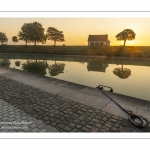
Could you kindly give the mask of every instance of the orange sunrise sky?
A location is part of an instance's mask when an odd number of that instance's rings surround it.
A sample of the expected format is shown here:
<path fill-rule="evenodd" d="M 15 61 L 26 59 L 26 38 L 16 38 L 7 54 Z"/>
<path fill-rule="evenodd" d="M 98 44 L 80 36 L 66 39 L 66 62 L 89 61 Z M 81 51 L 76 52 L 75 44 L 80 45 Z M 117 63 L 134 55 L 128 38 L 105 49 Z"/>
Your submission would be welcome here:
<path fill-rule="evenodd" d="M 45 29 L 45 34 L 48 27 L 53 27 L 61 31 L 63 31 L 65 39 L 65 42 L 57 42 L 56 45 L 60 45 L 65 44 L 66 46 L 69 45 L 87 45 L 87 41 L 88 37 L 89 34 L 93 35 L 100 34 L 108 34 L 108 39 L 111 41 L 110 46 L 116 46 L 123 45 L 123 41 L 117 41 L 115 37 L 117 34 L 125 29 L 132 29 L 136 34 L 135 40 L 125 42 L 127 46 L 150 46 L 150 29 L 149 31 L 150 25 L 150 18 L 114 18 L 116 17 L 108 18 L 67 18 L 63 17 L 65 18 L 0 18 L 0 32 L 4 32 L 8 38 L 8 45 L 12 45 L 14 44 L 11 39 L 12 39 L 12 36 L 16 36 L 20 30 L 22 25 L 25 23 L 28 23 L 36 21 L 42 24 Z M 46 44 L 43 45 L 53 45 L 53 41 L 47 40 Z M 15 44 L 18 45 L 23 45 L 25 44 L 22 40 Z M 33 46 L 33 43 L 29 44 Z"/>

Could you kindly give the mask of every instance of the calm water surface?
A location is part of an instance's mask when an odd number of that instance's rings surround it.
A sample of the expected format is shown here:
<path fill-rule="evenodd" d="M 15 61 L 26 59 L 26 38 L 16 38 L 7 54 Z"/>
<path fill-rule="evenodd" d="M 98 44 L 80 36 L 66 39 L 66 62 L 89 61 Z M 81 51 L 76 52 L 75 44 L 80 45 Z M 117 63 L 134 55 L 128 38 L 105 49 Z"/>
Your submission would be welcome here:
<path fill-rule="evenodd" d="M 99 85 L 105 85 L 113 88 L 114 92 L 147 100 L 150 100 L 150 94 L 149 90 L 150 86 L 150 60 L 146 59 L 117 59 L 113 58 L 109 59 L 97 57 L 88 57 L 54 56 L 56 57 L 48 56 L 35 56 L 37 55 L 29 56 L 8 56 L 4 55 L 6 56 L 1 56 L 0 61 L 1 65 L 7 65 L 12 68 L 28 71 L 41 74 L 46 76 L 64 80 L 92 87 L 96 87 Z"/>

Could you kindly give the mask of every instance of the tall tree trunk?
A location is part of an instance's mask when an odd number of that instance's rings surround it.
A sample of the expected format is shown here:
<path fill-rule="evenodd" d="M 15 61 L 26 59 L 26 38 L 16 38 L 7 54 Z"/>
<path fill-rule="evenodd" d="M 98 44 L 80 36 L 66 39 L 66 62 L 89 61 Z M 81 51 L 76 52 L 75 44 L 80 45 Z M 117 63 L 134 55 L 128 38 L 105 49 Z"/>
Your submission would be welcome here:
<path fill-rule="evenodd" d="M 126 40 L 125 38 L 124 42 L 124 46 L 125 46 Z"/>
<path fill-rule="evenodd" d="M 56 41 L 54 41 L 54 46 L 56 46 Z"/>
<path fill-rule="evenodd" d="M 36 40 L 34 44 L 35 46 L 36 44 Z"/>

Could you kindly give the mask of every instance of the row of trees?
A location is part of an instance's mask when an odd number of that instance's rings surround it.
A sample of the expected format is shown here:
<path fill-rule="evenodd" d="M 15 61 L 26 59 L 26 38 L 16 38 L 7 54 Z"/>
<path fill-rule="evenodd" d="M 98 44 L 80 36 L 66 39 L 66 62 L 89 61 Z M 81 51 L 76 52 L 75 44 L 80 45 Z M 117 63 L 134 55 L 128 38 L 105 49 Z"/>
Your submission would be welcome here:
<path fill-rule="evenodd" d="M 27 43 L 34 43 L 35 46 L 37 42 L 38 43 L 41 42 L 41 43 L 44 44 L 46 43 L 46 40 L 50 40 L 54 41 L 54 45 L 56 45 L 56 42 L 61 42 L 65 41 L 63 31 L 60 31 L 56 29 L 53 27 L 48 27 L 47 32 L 48 33 L 44 34 L 44 30 L 45 30 L 39 22 L 35 22 L 31 23 L 24 23 L 22 27 L 21 26 L 21 31 L 19 31 L 18 35 L 18 39 L 17 36 L 13 36 L 12 39 L 15 45 L 15 42 L 19 42 L 19 40 L 21 40 L 25 42 L 27 46 Z M 124 47 L 127 40 L 131 40 L 135 39 L 135 35 L 136 35 L 133 30 L 129 29 L 126 29 L 116 35 L 117 40 L 123 40 L 124 42 Z M 5 33 L 0 32 L 0 40 L 1 44 L 9 42 L 8 41 L 8 39 Z"/>
<path fill-rule="evenodd" d="M 56 42 L 61 42 L 65 41 L 64 38 L 64 36 L 63 31 L 60 31 L 53 27 L 48 27 L 46 34 L 44 34 L 45 29 L 41 26 L 43 25 L 38 22 L 35 22 L 31 23 L 24 23 L 22 27 L 21 26 L 21 31 L 19 31 L 18 35 L 12 37 L 12 42 L 13 40 L 14 44 L 20 40 L 24 41 L 26 45 L 29 43 L 34 43 L 35 46 L 37 44 L 35 43 L 40 43 L 45 44 L 46 42 L 46 40 L 50 40 L 54 41 L 54 45 L 56 45 Z M 3 45 L 3 44 L 8 42 L 8 39 L 5 33 L 0 32 L 0 41 L 2 45 Z"/>

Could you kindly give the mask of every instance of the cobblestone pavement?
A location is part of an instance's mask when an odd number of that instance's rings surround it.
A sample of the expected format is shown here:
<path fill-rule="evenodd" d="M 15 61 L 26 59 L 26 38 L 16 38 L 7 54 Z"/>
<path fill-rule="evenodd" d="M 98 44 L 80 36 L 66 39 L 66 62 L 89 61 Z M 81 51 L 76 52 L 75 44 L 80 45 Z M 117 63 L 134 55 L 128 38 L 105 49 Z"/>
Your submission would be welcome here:
<path fill-rule="evenodd" d="M 56 132 L 57 130 L 51 126 L 50 125 L 46 125 L 42 120 L 37 120 L 37 119 L 32 117 L 26 113 L 18 109 L 6 102 L 0 99 L 0 132 Z"/>
<path fill-rule="evenodd" d="M 105 112 L 99 109 L 94 108 L 62 97 L 56 94 L 51 94 L 47 92 L 41 90 L 21 83 L 4 77 L 0 76 L 0 122 L 9 121 L 9 122 L 16 121 L 22 121 L 33 122 L 28 125 L 28 130 L 19 129 L 9 130 L 0 129 L 1 132 L 12 132 L 10 131 L 19 132 L 50 132 L 54 131 L 63 132 L 150 132 L 150 127 L 141 129 L 139 129 L 134 126 L 126 119 Z"/>

